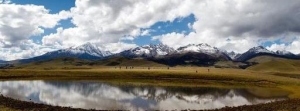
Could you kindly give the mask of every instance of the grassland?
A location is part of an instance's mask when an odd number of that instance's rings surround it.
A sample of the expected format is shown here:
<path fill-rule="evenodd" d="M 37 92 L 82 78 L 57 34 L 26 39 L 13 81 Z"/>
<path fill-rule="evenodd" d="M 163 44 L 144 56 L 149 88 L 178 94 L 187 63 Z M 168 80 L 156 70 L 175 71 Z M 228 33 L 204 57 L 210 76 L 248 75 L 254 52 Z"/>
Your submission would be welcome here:
<path fill-rule="evenodd" d="M 60 59 L 49 61 L 39 62 L 28 64 L 15 66 L 13 69 L 0 69 L 0 80 L 83 80 L 108 82 L 118 84 L 150 85 L 161 86 L 172 86 L 195 87 L 209 86 L 218 87 L 256 87 L 277 88 L 288 92 L 290 98 L 300 98 L 300 61 L 295 60 L 275 59 L 271 59 L 267 60 L 263 58 L 264 61 L 257 65 L 249 67 L 248 69 L 235 69 L 225 68 L 203 67 L 183 66 L 171 67 L 139 59 L 129 60 L 123 58 L 119 58 L 106 61 L 93 62 L 80 60 L 68 59 Z M 255 91 L 252 93 L 257 93 L 264 97 L 273 93 L 262 91 Z M 284 107 L 288 107 L 287 103 Z M 290 107 L 294 107 L 292 103 Z M 254 61 L 257 61 L 261 58 L 259 58 Z M 265 105 L 269 107 L 272 105 Z"/>
<path fill-rule="evenodd" d="M 247 61 L 249 62 L 252 62 L 259 63 L 259 64 L 252 66 L 247 69 L 251 70 L 267 72 L 282 72 L 284 73 L 289 72 L 293 72 L 298 73 L 300 70 L 300 60 L 296 60 L 290 59 L 281 58 L 269 56 L 260 56 L 253 58 Z"/>
<path fill-rule="evenodd" d="M 281 75 L 288 75 L 285 73 L 276 73 L 256 71 L 251 70 L 233 69 L 208 68 L 206 67 L 168 67 L 150 67 L 150 69 L 147 67 L 134 67 L 134 69 L 129 69 L 124 66 L 120 68 L 118 67 L 97 67 L 95 66 L 87 68 L 80 68 L 83 66 L 78 66 L 78 67 L 54 69 L 42 69 L 44 68 L 34 70 L 30 69 L 6 69 L 0 70 L 0 79 L 3 80 L 58 80 L 84 80 L 105 81 L 117 83 L 139 84 L 173 86 L 186 86 L 195 87 L 199 86 L 230 87 L 247 87 L 251 86 L 268 87 L 276 87 L 281 88 L 287 90 L 292 93 L 290 98 L 300 97 L 299 91 L 300 89 L 300 79 Z M 293 72 L 294 75 L 298 75 L 297 72 Z"/>

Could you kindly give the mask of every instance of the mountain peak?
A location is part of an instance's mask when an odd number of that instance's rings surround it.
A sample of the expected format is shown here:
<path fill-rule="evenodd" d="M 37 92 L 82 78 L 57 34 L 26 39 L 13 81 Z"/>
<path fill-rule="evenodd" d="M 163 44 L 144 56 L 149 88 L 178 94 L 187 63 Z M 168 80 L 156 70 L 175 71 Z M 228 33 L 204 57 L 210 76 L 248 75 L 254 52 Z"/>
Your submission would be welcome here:
<path fill-rule="evenodd" d="M 124 56 L 135 57 L 158 57 L 166 55 L 172 53 L 176 52 L 175 51 L 174 49 L 166 45 L 159 43 L 161 44 L 154 44 L 146 45 L 138 47 L 128 50 L 122 52 L 120 53 Z"/>
<path fill-rule="evenodd" d="M 89 42 L 85 43 L 87 44 L 83 44 L 74 48 L 75 49 L 97 49 L 99 48 L 95 45 Z"/>
<path fill-rule="evenodd" d="M 250 59 L 256 56 L 268 54 L 266 55 L 278 55 L 274 52 L 269 50 L 262 46 L 256 46 L 258 47 L 254 47 L 250 49 L 249 50 L 238 57 L 235 59 L 238 61 L 245 61 Z"/>
<path fill-rule="evenodd" d="M 227 52 L 229 51 L 224 50 L 223 52 L 227 54 L 232 60 L 236 59 L 240 54 L 233 51 Z"/>
<path fill-rule="evenodd" d="M 274 54 L 274 52 L 269 50 L 262 46 L 256 46 L 258 47 L 254 47 L 248 50 L 247 52 L 261 53 L 269 53 Z"/>
<path fill-rule="evenodd" d="M 211 46 L 205 43 L 203 43 L 199 44 L 195 45 L 197 44 L 189 44 L 186 46 L 185 46 L 178 48 L 178 51 L 181 52 L 195 52 L 210 53 L 216 53 L 221 51 L 217 48 Z"/>
<path fill-rule="evenodd" d="M 108 51 L 103 51 L 99 49 L 96 45 L 89 42 L 87 43 L 74 48 L 72 47 L 65 49 L 60 50 L 46 53 L 48 55 L 56 54 L 59 55 L 68 56 L 73 57 L 74 56 L 78 57 L 79 56 L 83 58 L 86 58 L 83 56 L 93 56 L 93 58 L 98 58 L 96 57 L 100 58 L 105 57 L 113 54 Z"/>
<path fill-rule="evenodd" d="M 205 43 L 201 43 L 196 46 L 206 46 L 211 47 L 209 44 Z"/>
<path fill-rule="evenodd" d="M 213 47 L 206 43 L 201 43 L 199 44 L 189 44 L 183 47 L 189 47 L 193 46 L 202 47 Z"/>
<path fill-rule="evenodd" d="M 261 46 L 257 46 L 249 49 L 252 50 L 256 50 L 263 49 L 267 49 L 265 47 Z"/>

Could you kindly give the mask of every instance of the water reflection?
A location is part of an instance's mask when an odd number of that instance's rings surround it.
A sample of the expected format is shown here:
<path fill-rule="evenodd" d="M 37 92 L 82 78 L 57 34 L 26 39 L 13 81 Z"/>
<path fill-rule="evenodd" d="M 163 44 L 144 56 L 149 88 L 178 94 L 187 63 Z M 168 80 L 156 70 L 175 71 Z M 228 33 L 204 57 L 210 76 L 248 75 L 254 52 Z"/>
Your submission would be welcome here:
<path fill-rule="evenodd" d="M 286 97 L 260 98 L 255 96 L 244 89 L 229 89 L 207 88 L 186 88 L 164 87 L 136 86 L 118 86 L 95 82 L 74 82 L 66 81 L 62 82 L 44 81 L 9 81 L 5 82 L 0 82 L 0 90 L 3 95 L 17 99 L 53 105 L 66 106 L 71 106 L 76 108 L 95 109 L 120 109 L 137 110 L 154 109 L 158 110 L 183 109 L 210 109 L 221 108 L 227 106 L 231 106 L 248 105 L 268 102 L 280 99 L 284 99 Z"/>

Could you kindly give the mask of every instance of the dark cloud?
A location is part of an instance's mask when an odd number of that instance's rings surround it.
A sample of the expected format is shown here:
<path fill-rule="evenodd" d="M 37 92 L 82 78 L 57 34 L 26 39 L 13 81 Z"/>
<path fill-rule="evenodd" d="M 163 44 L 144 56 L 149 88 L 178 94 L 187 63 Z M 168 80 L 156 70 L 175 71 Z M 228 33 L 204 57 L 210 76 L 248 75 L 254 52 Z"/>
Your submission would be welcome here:
<path fill-rule="evenodd" d="M 239 4 L 233 4 L 224 10 L 221 16 L 223 18 L 216 19 L 212 19 L 217 21 L 210 21 L 213 22 L 218 22 L 210 27 L 217 33 L 225 37 L 230 36 L 240 37 L 246 34 L 249 36 L 258 37 L 272 37 L 284 34 L 285 33 L 300 33 L 300 0 L 254 0 L 245 7 L 239 8 Z M 224 31 L 221 27 L 228 27 L 228 29 Z"/>

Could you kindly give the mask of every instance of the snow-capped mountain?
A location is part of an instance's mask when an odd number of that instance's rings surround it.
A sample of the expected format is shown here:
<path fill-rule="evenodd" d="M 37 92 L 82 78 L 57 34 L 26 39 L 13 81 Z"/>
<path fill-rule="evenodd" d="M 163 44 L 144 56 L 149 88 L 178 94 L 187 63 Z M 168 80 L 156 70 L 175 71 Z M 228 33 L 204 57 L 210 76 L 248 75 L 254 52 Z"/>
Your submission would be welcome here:
<path fill-rule="evenodd" d="M 227 52 L 225 49 L 224 53 L 225 53 L 233 60 L 240 56 L 242 54 L 238 53 L 234 52 L 235 51 Z"/>
<path fill-rule="evenodd" d="M 0 63 L 6 63 L 6 61 L 2 60 L 0 60 Z"/>
<path fill-rule="evenodd" d="M 104 57 L 106 57 L 111 55 L 113 54 L 108 51 L 103 51 L 99 49 L 96 45 L 89 43 L 87 43 L 80 46 L 73 48 L 73 47 L 65 49 L 63 49 L 55 51 L 49 52 L 40 56 L 38 56 L 33 58 L 20 60 L 23 64 L 25 62 L 37 61 L 50 59 L 64 57 L 69 57 L 83 59 L 93 60 L 100 59 Z"/>
<path fill-rule="evenodd" d="M 265 54 L 272 55 L 276 55 L 276 53 L 272 51 L 270 51 L 262 46 L 256 46 L 258 47 L 254 47 L 250 49 L 244 53 L 239 56 L 239 57 L 234 60 L 239 61 L 245 61 L 252 58 L 253 57 L 258 55 L 259 54 Z"/>
<path fill-rule="evenodd" d="M 258 47 L 254 47 L 248 50 L 247 52 L 258 53 L 267 53 L 274 54 L 276 53 L 267 49 L 262 46 L 256 46 Z"/>
<path fill-rule="evenodd" d="M 257 46 L 259 47 L 254 47 L 250 49 L 246 52 L 241 55 L 234 60 L 239 61 L 246 61 L 254 57 L 261 55 L 267 55 L 279 57 L 291 59 L 297 59 L 300 57 L 288 51 L 278 51 L 274 52 L 267 49 L 262 46 Z"/>
<path fill-rule="evenodd" d="M 267 55 L 286 58 L 291 59 L 300 59 L 300 56 L 287 51 L 278 51 L 274 52 L 267 49 L 261 46 L 251 48 L 246 53 L 240 54 L 233 52 L 227 52 L 226 50 L 222 50 L 204 43 L 200 44 L 191 44 L 181 47 L 176 50 L 166 45 L 162 44 L 158 44 L 156 45 L 152 44 L 138 47 L 127 50 L 117 54 L 113 54 L 108 51 L 104 51 L 99 49 L 95 44 L 87 43 L 80 46 L 49 52 L 40 56 L 35 57 L 28 59 L 17 60 L 18 62 L 25 63 L 36 61 L 46 60 L 50 59 L 66 57 L 93 60 L 115 57 L 116 56 L 121 56 L 131 58 L 146 58 L 160 63 L 176 65 L 180 64 L 185 65 L 190 64 L 207 66 L 212 64 L 218 61 L 229 60 L 240 61 L 244 62 L 254 57 L 262 55 Z"/>
<path fill-rule="evenodd" d="M 294 53 L 284 50 L 280 50 L 282 51 L 277 50 L 279 51 L 276 51 L 276 54 L 283 57 L 291 59 L 299 59 L 300 57 L 300 55 L 292 54 Z"/>
<path fill-rule="evenodd" d="M 151 45 L 147 45 L 126 50 L 120 53 L 123 56 L 132 58 L 137 57 L 144 57 L 148 58 L 157 57 L 162 57 L 169 54 L 175 53 L 175 50 L 172 48 L 168 46 L 163 44 L 159 44 L 155 45 L 153 44 L 149 44 Z"/>
<path fill-rule="evenodd" d="M 64 53 L 76 55 L 86 54 L 98 57 L 104 57 L 112 55 L 112 53 L 108 51 L 103 51 L 98 48 L 95 44 L 92 44 L 88 42 L 88 43 L 82 45 L 77 47 L 73 48 L 72 47 L 67 49 L 60 50 L 59 49 L 60 53 Z M 50 54 L 52 53 L 50 52 L 49 52 Z"/>
<path fill-rule="evenodd" d="M 282 55 L 296 55 L 288 51 L 284 50 L 279 50 L 275 52 L 277 53 L 275 54 Z"/>
<path fill-rule="evenodd" d="M 196 44 L 198 45 L 193 44 L 189 44 L 189 45 L 178 48 L 177 51 L 180 53 L 193 52 L 197 52 L 211 54 L 217 53 L 221 52 L 218 48 L 210 46 L 210 45 L 203 43 L 201 44 Z"/>
<path fill-rule="evenodd" d="M 225 57 L 230 58 L 225 52 L 215 47 L 213 47 L 205 43 L 200 43 L 202 44 L 190 44 L 186 46 L 181 47 L 177 49 L 177 53 L 181 53 L 182 54 L 190 52 L 199 53 L 201 53 L 214 56 L 218 57 L 222 56 Z"/>
<path fill-rule="evenodd" d="M 230 60 L 232 59 L 229 56 L 219 49 L 215 47 L 211 47 L 210 45 L 206 44 L 200 44 L 196 45 L 194 44 L 189 44 L 189 45 L 178 48 L 175 53 L 169 54 L 163 57 L 164 58 L 153 59 L 153 61 L 163 64 L 166 64 L 171 66 L 182 65 L 187 65 L 206 66 L 210 66 L 217 62 L 217 61 Z"/>

